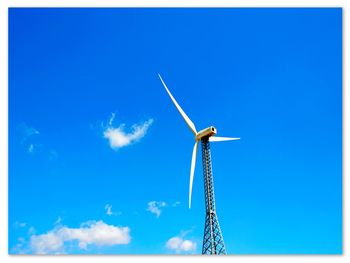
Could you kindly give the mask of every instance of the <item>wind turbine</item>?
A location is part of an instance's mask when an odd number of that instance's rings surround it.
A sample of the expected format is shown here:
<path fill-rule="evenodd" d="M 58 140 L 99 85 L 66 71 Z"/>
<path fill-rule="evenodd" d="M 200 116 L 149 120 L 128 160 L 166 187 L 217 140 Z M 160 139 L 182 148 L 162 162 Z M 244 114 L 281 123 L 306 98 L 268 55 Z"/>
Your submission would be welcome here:
<path fill-rule="evenodd" d="M 241 138 L 221 137 L 215 136 L 217 132 L 216 128 L 213 125 L 197 132 L 196 127 L 177 102 L 167 87 L 160 74 L 158 74 L 159 78 L 168 94 L 179 112 L 194 135 L 195 143 L 193 149 L 190 173 L 189 190 L 189 208 L 191 208 L 192 189 L 195 167 L 198 145 L 199 141 L 201 141 L 202 147 L 202 159 L 204 179 L 205 197 L 205 203 L 206 211 L 204 233 L 202 250 L 202 254 L 226 254 L 226 249 L 216 213 L 214 192 L 214 188 L 212 170 L 211 161 L 210 142 L 215 142 L 235 140 L 239 140 Z"/>

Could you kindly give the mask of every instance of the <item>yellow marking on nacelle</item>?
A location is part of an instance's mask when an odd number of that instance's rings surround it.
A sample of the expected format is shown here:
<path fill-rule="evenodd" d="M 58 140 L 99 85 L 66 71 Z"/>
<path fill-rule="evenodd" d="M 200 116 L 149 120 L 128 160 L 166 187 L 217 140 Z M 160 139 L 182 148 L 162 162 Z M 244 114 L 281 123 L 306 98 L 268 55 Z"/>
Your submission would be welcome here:
<path fill-rule="evenodd" d="M 210 126 L 210 127 L 204 129 L 198 132 L 195 137 L 196 140 L 199 140 L 204 137 L 209 136 L 209 137 L 215 135 L 217 132 L 215 127 L 214 126 Z"/>

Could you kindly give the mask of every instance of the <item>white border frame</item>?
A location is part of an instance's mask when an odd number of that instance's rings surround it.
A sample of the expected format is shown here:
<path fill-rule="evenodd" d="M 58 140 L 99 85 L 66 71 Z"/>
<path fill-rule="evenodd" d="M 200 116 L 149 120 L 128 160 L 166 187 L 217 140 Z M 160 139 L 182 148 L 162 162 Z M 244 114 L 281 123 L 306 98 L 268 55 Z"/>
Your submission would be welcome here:
<path fill-rule="evenodd" d="M 245 262 L 267 262 L 271 263 L 278 262 L 316 262 L 320 263 L 334 261 L 350 261 L 346 253 L 349 249 L 346 239 L 349 235 L 346 226 L 348 202 L 345 189 L 349 189 L 349 183 L 345 178 L 347 173 L 346 164 L 350 162 L 350 157 L 346 155 L 346 150 L 350 148 L 346 136 L 349 115 L 345 102 L 349 100 L 350 93 L 346 93 L 346 78 L 349 74 L 349 70 L 346 66 L 346 62 L 349 61 L 349 53 L 346 52 L 346 43 L 348 43 L 348 35 L 346 31 L 349 27 L 346 17 L 347 6 L 349 6 L 350 1 L 340 0 L 321 0 L 317 1 L 309 0 L 280 1 L 236 0 L 170 0 L 157 1 L 147 0 L 61 0 L 36 0 L 32 1 L 18 0 L 2 0 L 0 3 L 0 27 L 1 33 L 0 50 L 1 54 L 0 69 L 0 146 L 0 211 L 2 211 L 0 218 L 0 262 L 7 262 L 46 262 L 48 261 L 59 262 L 63 260 L 71 262 L 78 260 L 84 260 L 84 262 L 94 262 L 97 260 L 105 262 L 127 261 L 140 260 L 148 262 L 176 262 L 179 260 L 189 262 L 195 260 L 199 260 L 208 262 L 214 259 L 210 257 L 196 256 L 167 256 L 163 255 L 159 256 L 127 256 L 123 255 L 103 256 L 76 256 L 72 255 L 52 256 L 9 256 L 8 253 L 8 8 L 11 7 L 342 7 L 343 9 L 343 255 L 299 255 L 288 255 L 282 256 L 278 255 L 260 256 L 236 256 L 218 257 L 214 260 L 224 261 Z"/>

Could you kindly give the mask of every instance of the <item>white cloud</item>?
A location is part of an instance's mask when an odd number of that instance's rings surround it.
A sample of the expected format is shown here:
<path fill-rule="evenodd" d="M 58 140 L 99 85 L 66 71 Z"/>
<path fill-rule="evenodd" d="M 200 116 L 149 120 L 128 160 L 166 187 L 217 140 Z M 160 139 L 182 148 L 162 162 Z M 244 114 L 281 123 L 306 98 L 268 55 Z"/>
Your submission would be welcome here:
<path fill-rule="evenodd" d="M 166 203 L 162 201 L 152 201 L 148 202 L 147 212 L 148 211 L 149 211 L 154 214 L 155 214 L 157 218 L 159 217 L 161 213 L 161 209 L 159 209 L 166 206 Z"/>
<path fill-rule="evenodd" d="M 177 253 L 185 252 L 189 253 L 190 252 L 194 252 L 196 249 L 196 243 L 190 240 L 185 240 L 180 236 L 176 236 L 171 238 L 167 241 L 166 246 L 168 249 L 173 250 Z"/>
<path fill-rule="evenodd" d="M 148 129 L 151 125 L 153 123 L 153 119 L 150 119 L 142 123 L 138 124 L 134 124 L 131 126 L 131 130 L 129 133 L 124 131 L 125 125 L 126 124 L 120 124 L 119 127 L 113 127 L 113 123 L 115 116 L 114 112 L 112 115 L 108 123 L 108 125 L 104 130 L 103 134 L 105 138 L 109 140 L 110 147 L 115 150 L 126 146 L 136 142 L 138 141 L 146 135 Z"/>
<path fill-rule="evenodd" d="M 177 253 L 194 253 L 196 250 L 196 246 L 197 246 L 196 242 L 193 241 L 188 239 L 185 239 L 185 236 L 193 230 L 191 229 L 189 230 L 181 231 L 180 234 L 169 239 L 166 243 L 166 248 L 167 248 L 176 252 Z"/>
<path fill-rule="evenodd" d="M 107 246 L 125 244 L 129 244 L 131 239 L 130 234 L 130 229 L 127 227 L 117 227 L 113 225 L 109 225 L 101 221 L 89 221 L 81 225 L 80 228 L 71 228 L 64 226 L 57 227 L 45 234 L 37 235 L 32 235 L 30 239 L 30 247 L 33 252 L 37 254 L 49 254 L 64 253 L 65 242 L 76 240 L 80 249 L 87 249 L 88 245 Z"/>
<path fill-rule="evenodd" d="M 30 245 L 33 250 L 36 254 L 48 254 L 56 252 L 63 250 L 64 241 L 63 238 L 56 232 L 52 231 L 45 234 L 39 235 L 35 235 L 31 236 L 30 241 Z"/>

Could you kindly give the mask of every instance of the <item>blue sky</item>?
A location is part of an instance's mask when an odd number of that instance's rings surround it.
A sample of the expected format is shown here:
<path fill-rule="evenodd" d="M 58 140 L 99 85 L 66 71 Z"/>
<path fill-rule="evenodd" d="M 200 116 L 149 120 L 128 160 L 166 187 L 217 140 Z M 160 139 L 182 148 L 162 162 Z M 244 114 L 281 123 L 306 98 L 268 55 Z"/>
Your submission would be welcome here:
<path fill-rule="evenodd" d="M 176 110 L 156 74 L 161 73 L 170 90 L 199 130 L 213 124 L 217 128 L 219 136 L 241 137 L 240 141 L 211 144 L 217 211 L 228 254 L 337 254 L 342 252 L 342 9 L 334 9 L 34 9 L 13 9 L 9 10 L 9 253 L 137 254 L 200 253 L 204 224 L 203 176 L 199 154 L 195 175 L 191 210 L 187 207 L 189 173 L 193 142 L 193 135 Z"/>

